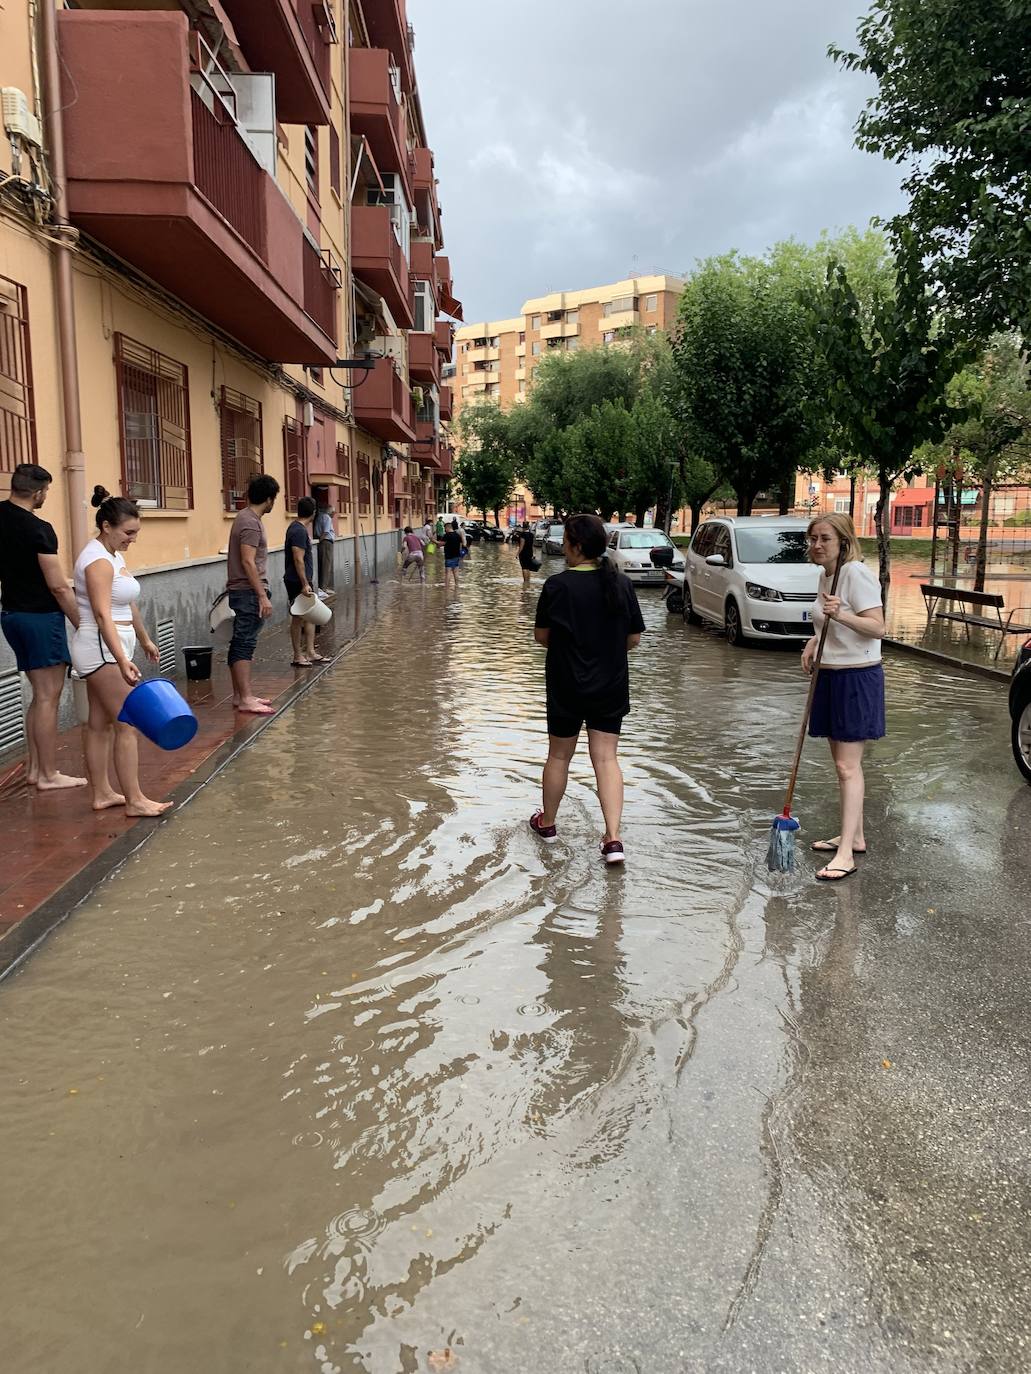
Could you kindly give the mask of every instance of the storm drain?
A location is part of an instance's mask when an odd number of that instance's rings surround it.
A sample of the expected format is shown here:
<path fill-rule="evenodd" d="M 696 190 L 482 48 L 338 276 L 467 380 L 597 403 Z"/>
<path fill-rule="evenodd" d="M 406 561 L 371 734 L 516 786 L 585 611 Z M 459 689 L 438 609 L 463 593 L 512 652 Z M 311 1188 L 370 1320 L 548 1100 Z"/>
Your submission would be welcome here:
<path fill-rule="evenodd" d="M 21 675 L 16 669 L 0 674 L 0 752 L 24 743 L 26 736 Z"/>
<path fill-rule="evenodd" d="M 176 646 L 174 621 L 170 619 L 157 622 L 157 644 L 159 651 L 159 671 L 165 676 L 174 676 L 176 671 Z"/>

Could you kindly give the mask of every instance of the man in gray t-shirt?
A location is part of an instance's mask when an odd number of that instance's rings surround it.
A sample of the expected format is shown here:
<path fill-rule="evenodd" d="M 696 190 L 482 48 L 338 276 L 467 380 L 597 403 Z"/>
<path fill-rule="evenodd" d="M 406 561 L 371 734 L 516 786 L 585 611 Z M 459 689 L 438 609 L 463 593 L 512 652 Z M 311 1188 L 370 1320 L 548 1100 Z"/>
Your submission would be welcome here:
<path fill-rule="evenodd" d="M 268 545 L 262 519 L 273 507 L 280 486 L 275 478 L 264 474 L 252 478 L 248 487 L 248 506 L 236 516 L 230 535 L 227 566 L 227 587 L 229 604 L 235 616 L 228 660 L 233 686 L 233 704 L 237 710 L 257 714 L 271 714 L 273 709 L 268 700 L 254 696 L 251 684 L 251 664 L 262 624 L 272 613 L 267 574 Z"/>

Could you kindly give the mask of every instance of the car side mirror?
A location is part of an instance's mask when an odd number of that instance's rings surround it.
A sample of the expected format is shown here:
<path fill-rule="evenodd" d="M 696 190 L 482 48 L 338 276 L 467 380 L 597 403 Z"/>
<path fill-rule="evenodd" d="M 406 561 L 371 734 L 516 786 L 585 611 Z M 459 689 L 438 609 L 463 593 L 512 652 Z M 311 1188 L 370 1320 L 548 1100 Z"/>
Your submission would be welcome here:
<path fill-rule="evenodd" d="M 705 561 L 707 565 L 714 567 L 726 567 L 724 556 L 721 554 L 713 554 L 706 557 Z"/>

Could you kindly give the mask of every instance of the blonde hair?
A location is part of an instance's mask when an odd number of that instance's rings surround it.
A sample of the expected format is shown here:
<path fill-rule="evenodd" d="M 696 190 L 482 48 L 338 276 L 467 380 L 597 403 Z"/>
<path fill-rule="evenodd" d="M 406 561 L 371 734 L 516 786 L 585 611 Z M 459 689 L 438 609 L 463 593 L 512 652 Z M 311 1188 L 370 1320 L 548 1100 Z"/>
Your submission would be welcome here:
<path fill-rule="evenodd" d="M 812 517 L 807 528 L 808 536 L 817 524 L 826 523 L 833 529 L 843 548 L 843 562 L 856 561 L 863 562 L 863 552 L 851 517 L 845 514 L 833 512 Z"/>

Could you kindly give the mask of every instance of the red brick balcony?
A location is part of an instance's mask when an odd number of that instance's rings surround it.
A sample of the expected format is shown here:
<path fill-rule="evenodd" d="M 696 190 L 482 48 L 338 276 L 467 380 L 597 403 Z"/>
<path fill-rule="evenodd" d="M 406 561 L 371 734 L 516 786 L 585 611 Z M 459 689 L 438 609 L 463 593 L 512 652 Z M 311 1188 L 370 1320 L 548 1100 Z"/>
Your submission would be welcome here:
<path fill-rule="evenodd" d="M 439 436 L 435 423 L 431 421 L 417 420 L 415 426 L 417 447 L 412 450 L 412 458 L 420 464 L 436 469 L 439 465 L 440 458 L 439 449 Z"/>
<path fill-rule="evenodd" d="M 435 346 L 445 360 L 450 361 L 453 352 L 454 338 L 454 326 L 448 321 L 438 321 L 435 326 Z"/>
<path fill-rule="evenodd" d="M 450 385 L 441 385 L 439 388 L 439 403 L 440 417 L 442 421 L 447 421 L 451 419 L 453 414 L 453 393 Z"/>
<path fill-rule="evenodd" d="M 454 449 L 450 444 L 441 440 L 438 449 L 438 455 L 439 461 L 436 475 L 443 477 L 449 477 L 453 475 Z"/>
<path fill-rule="evenodd" d="M 415 207 L 420 225 L 432 235 L 434 247 L 439 250 L 443 245 L 443 240 L 432 151 L 427 147 L 418 146 L 413 149 L 411 156 L 412 179 Z"/>
<path fill-rule="evenodd" d="M 277 115 L 282 123 L 323 125 L 330 123 L 331 59 L 331 34 L 322 9 L 310 0 L 221 0 L 252 71 L 267 71 L 275 74 Z"/>
<path fill-rule="evenodd" d="M 462 319 L 462 304 L 454 295 L 452 276 L 449 257 L 438 254 L 435 260 L 436 277 L 438 288 L 437 295 L 442 311 L 460 320 Z"/>
<path fill-rule="evenodd" d="M 351 48 L 348 55 L 350 87 L 350 122 L 352 134 L 363 135 L 367 139 L 379 171 L 395 173 L 401 176 L 409 203 L 413 195 L 410 178 L 410 164 L 407 152 L 404 112 L 395 95 L 390 73 L 391 53 L 381 48 Z"/>
<path fill-rule="evenodd" d="M 396 65 L 401 69 L 403 89 L 410 94 L 413 86 L 413 76 L 406 10 L 404 0 L 363 0 L 363 10 L 371 44 L 389 51 Z"/>
<path fill-rule="evenodd" d="M 402 328 L 410 329 L 414 323 L 408 265 L 391 222 L 391 206 L 351 206 L 351 263 L 354 274 L 379 294 L 387 304 L 395 320 Z"/>
<path fill-rule="evenodd" d="M 427 240 L 413 239 L 410 245 L 410 265 L 412 277 L 430 282 L 434 290 L 435 298 L 437 293 L 437 282 L 434 264 L 434 253 L 433 244 Z"/>
<path fill-rule="evenodd" d="M 302 225 L 278 185 L 250 152 L 227 109 L 212 97 L 210 106 L 190 87 L 187 17 L 179 11 L 65 11 L 59 14 L 70 218 L 76 225 L 246 347 L 272 361 L 324 365 L 335 358 L 335 284 L 306 241 Z M 112 79 L 112 52 L 118 55 L 117 80 Z"/>
<path fill-rule="evenodd" d="M 438 385 L 440 377 L 440 358 L 435 345 L 435 337 L 433 333 L 410 332 L 408 336 L 409 370 L 413 382 L 426 385 Z"/>
<path fill-rule="evenodd" d="M 412 418 L 411 396 L 408 385 L 393 359 L 388 356 L 376 360 L 375 367 L 353 388 L 351 404 L 357 423 L 368 432 L 386 440 L 405 442 L 413 442 L 416 436 Z"/>

